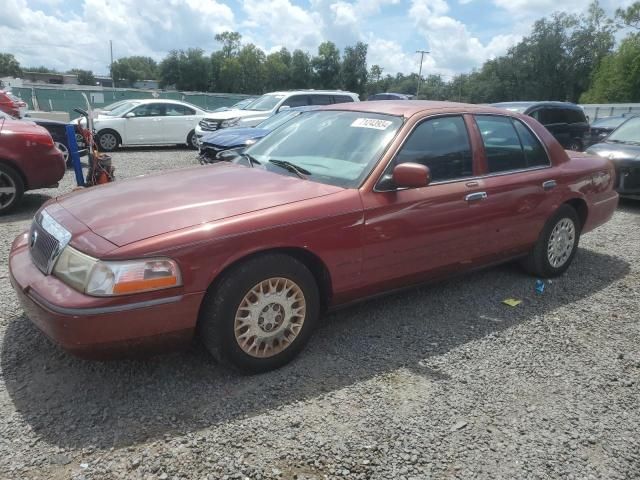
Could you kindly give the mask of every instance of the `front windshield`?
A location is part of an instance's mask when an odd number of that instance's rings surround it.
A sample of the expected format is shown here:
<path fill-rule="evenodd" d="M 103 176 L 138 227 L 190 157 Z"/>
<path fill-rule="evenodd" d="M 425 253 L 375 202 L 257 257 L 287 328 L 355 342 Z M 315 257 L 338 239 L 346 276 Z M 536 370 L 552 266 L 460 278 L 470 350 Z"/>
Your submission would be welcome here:
<path fill-rule="evenodd" d="M 297 111 L 289 111 L 291 110 L 282 112 L 270 117 L 257 125 L 256 124 L 256 128 L 264 129 L 269 130 L 273 130 L 302 113 L 303 112 Z"/>
<path fill-rule="evenodd" d="M 349 188 L 358 187 L 375 164 L 396 134 L 402 123 L 402 117 L 381 114 L 349 111 L 318 111 L 311 114 L 298 116 L 245 151 L 248 156 L 252 157 L 269 170 L 286 175 L 291 173 L 268 162 L 272 160 L 289 162 L 308 172 L 308 180 Z"/>
<path fill-rule="evenodd" d="M 634 117 L 625 122 L 612 133 L 609 136 L 606 140 L 609 141 L 627 143 L 640 143 L 640 117 Z"/>
<path fill-rule="evenodd" d="M 0 111 L 0 119 L 15 119 L 14 117 L 5 112 L 1 110 Z"/>
<path fill-rule="evenodd" d="M 255 100 L 249 105 L 245 107 L 246 110 L 259 111 L 265 111 L 272 110 L 284 97 L 284 95 L 275 95 L 267 94 L 260 97 Z"/>
<path fill-rule="evenodd" d="M 138 105 L 140 103 L 138 102 L 128 102 L 126 103 L 121 105 L 108 112 L 108 115 L 113 116 L 118 116 L 125 113 L 126 112 L 133 107 Z"/>

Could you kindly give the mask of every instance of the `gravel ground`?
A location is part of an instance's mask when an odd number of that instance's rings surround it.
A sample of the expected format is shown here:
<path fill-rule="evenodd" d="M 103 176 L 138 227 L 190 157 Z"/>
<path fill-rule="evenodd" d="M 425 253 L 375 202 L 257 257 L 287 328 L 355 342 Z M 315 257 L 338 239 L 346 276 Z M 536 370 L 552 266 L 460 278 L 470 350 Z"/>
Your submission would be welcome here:
<path fill-rule="evenodd" d="M 35 210 L 55 190 L 29 193 L 21 210 L 0 220 L 0 340 L 0 478 L 85 479 L 202 479 L 341 478 L 358 479 L 497 478 L 627 479 L 640 478 L 640 289 L 640 202 L 623 202 L 610 223 L 583 238 L 580 250 L 567 274 L 548 284 L 543 296 L 534 294 L 534 280 L 511 264 L 373 301 L 329 315 L 301 356 L 283 369 L 258 376 L 242 376 L 219 368 L 197 344 L 189 350 L 143 360 L 100 363 L 75 359 L 55 347 L 25 319 L 8 280 L 7 257 L 11 239 L 27 226 Z M 197 164 L 193 152 L 185 149 L 128 150 L 113 155 L 118 177 Z M 509 296 L 524 300 L 514 309 L 500 303 Z M 58 192 L 68 191 L 73 184 L 69 173 Z"/>

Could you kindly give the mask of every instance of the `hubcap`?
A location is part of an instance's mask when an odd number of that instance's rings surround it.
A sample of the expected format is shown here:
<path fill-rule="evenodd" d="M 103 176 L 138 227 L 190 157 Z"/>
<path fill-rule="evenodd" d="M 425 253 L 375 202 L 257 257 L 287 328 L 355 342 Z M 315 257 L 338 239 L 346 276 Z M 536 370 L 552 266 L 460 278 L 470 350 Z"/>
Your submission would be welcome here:
<path fill-rule="evenodd" d="M 554 268 L 558 268 L 564 265 L 572 253 L 575 243 L 575 226 L 572 220 L 563 217 L 555 226 L 552 231 L 548 244 L 548 258 L 549 262 Z"/>
<path fill-rule="evenodd" d="M 63 144 L 59 142 L 55 142 L 55 144 L 56 148 L 62 152 L 64 160 L 67 162 L 69 158 L 69 151 L 67 147 Z"/>
<path fill-rule="evenodd" d="M 0 210 L 6 207 L 12 203 L 15 197 L 16 193 L 16 186 L 12 178 L 4 172 L 0 172 Z"/>
<path fill-rule="evenodd" d="M 191 137 L 191 146 L 194 148 L 198 148 L 198 140 L 195 134 L 194 133 Z"/>
<path fill-rule="evenodd" d="M 285 350 L 297 337 L 303 326 L 306 315 L 306 304 L 304 295 L 300 287 L 294 282 L 286 278 L 274 277 L 263 281 L 254 286 L 244 297 L 240 303 L 235 316 L 234 329 L 235 339 L 242 350 L 249 355 L 259 358 L 266 358 L 271 357 Z"/>
<path fill-rule="evenodd" d="M 117 144 L 117 141 L 116 136 L 110 133 L 105 133 L 100 136 L 100 144 L 103 149 L 107 150 L 111 150 L 115 148 Z"/>

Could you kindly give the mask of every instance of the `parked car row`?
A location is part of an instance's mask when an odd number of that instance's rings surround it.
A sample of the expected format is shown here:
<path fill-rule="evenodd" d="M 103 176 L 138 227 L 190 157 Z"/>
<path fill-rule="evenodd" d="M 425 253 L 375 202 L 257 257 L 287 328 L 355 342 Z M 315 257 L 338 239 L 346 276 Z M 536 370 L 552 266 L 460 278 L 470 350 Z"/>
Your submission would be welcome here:
<path fill-rule="evenodd" d="M 247 371 L 263 371 L 279 367 L 295 357 L 310 338 L 323 312 L 372 296 L 500 262 L 519 260 L 527 271 L 539 278 L 561 275 L 574 260 L 580 236 L 606 222 L 616 209 L 615 172 L 609 159 L 567 151 L 535 118 L 487 106 L 417 101 L 335 102 L 336 93 L 323 93 L 334 102 L 311 111 L 282 112 L 272 118 L 286 121 L 229 161 L 118 182 L 56 198 L 37 211 L 30 230 L 15 238 L 10 255 L 10 279 L 27 315 L 46 335 L 69 351 L 88 358 L 187 344 L 196 335 L 219 361 Z M 258 101 L 273 114 L 282 108 L 288 94 L 276 94 Z M 315 96 L 302 92 L 308 103 Z"/>

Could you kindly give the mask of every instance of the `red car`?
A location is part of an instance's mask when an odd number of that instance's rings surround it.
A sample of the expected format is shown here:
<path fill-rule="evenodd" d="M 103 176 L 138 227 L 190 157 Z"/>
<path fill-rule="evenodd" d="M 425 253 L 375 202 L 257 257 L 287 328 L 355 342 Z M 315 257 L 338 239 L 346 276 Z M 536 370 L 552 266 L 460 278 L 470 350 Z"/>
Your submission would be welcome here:
<path fill-rule="evenodd" d="M 21 118 L 25 115 L 27 107 L 26 103 L 17 97 L 8 92 L 0 91 L 0 110 L 16 118 Z"/>
<path fill-rule="evenodd" d="M 63 177 L 66 168 L 62 153 L 54 145 L 54 141 L 46 129 L 33 123 L 0 117 L 0 215 L 7 213 L 18 205 L 25 191 L 34 189 L 57 186 L 57 182 Z"/>
<path fill-rule="evenodd" d="M 440 102 L 390 101 L 333 105 L 313 112 L 305 112 L 248 149 L 233 163 L 222 163 L 118 182 L 55 199 L 38 212 L 31 228 L 14 241 L 10 256 L 11 280 L 30 319 L 53 340 L 78 355 L 94 357 L 120 350 L 136 352 L 144 346 L 169 346 L 189 341 L 196 333 L 217 359 L 245 370 L 262 371 L 282 366 L 301 350 L 325 310 L 383 293 L 482 266 L 518 259 L 536 276 L 552 277 L 565 272 L 577 251 L 579 237 L 610 219 L 619 199 L 613 190 L 614 170 L 609 160 L 569 153 L 533 118 L 488 107 Z"/>

